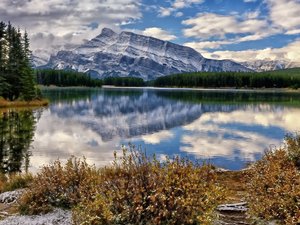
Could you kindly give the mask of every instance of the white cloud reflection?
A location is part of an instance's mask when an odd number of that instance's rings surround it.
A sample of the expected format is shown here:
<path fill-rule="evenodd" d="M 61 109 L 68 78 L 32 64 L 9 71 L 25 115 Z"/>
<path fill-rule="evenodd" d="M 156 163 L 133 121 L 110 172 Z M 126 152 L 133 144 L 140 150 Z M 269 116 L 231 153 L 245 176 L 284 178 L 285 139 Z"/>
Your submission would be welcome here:
<path fill-rule="evenodd" d="M 193 154 L 198 158 L 203 158 L 210 159 L 216 157 L 224 157 L 233 159 L 236 157 L 248 161 L 254 161 L 256 156 L 261 154 L 272 145 L 278 146 L 282 143 L 281 136 L 278 140 L 278 133 L 280 129 L 286 132 L 297 132 L 300 128 L 300 121 L 298 118 L 300 114 L 300 110 L 287 108 L 277 109 L 273 112 L 268 109 L 271 106 L 265 105 L 259 107 L 264 110 L 247 109 L 243 111 L 239 110 L 231 112 L 217 112 L 204 114 L 196 121 L 182 128 L 189 133 L 184 134 L 181 139 L 183 146 L 179 147 L 181 151 Z M 258 129 L 254 129 L 257 125 Z"/>
<path fill-rule="evenodd" d="M 144 135 L 140 138 L 147 144 L 158 144 L 162 142 L 170 139 L 174 137 L 174 135 L 171 131 L 165 130 L 155 133 L 146 135 Z"/>
<path fill-rule="evenodd" d="M 79 158 L 85 157 L 89 164 L 95 164 L 97 167 L 107 165 L 114 159 L 113 152 L 115 151 L 119 152 L 122 148 L 118 144 L 120 140 L 119 139 L 108 142 L 103 141 L 100 135 L 87 126 L 80 123 L 74 123 L 74 121 L 66 120 L 53 115 L 49 116 L 49 112 L 44 112 L 43 115 L 38 124 L 33 143 L 32 157 L 30 158 L 31 168 L 32 171 L 37 171 L 42 166 L 53 162 L 58 159 L 64 162 L 72 156 L 81 157 Z"/>

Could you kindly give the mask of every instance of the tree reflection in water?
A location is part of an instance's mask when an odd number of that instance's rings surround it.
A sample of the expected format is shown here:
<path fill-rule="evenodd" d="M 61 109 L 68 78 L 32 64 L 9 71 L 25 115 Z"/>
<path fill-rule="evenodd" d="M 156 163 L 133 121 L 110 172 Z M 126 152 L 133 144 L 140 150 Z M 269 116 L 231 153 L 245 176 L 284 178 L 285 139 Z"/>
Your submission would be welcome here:
<path fill-rule="evenodd" d="M 0 111 L 0 173 L 12 173 L 25 171 L 27 173 L 29 165 L 29 160 L 31 153 L 30 149 L 33 139 L 35 131 L 37 121 L 41 114 L 42 110 L 23 109 L 21 110 L 7 109 L 4 111 Z"/>

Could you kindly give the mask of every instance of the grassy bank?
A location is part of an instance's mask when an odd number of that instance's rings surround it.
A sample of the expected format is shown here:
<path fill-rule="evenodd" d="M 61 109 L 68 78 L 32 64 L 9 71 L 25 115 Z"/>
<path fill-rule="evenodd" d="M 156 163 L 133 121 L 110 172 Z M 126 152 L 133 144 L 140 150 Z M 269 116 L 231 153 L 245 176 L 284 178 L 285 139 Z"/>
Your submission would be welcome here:
<path fill-rule="evenodd" d="M 50 102 L 46 99 L 39 100 L 25 101 L 17 100 L 13 101 L 9 101 L 4 99 L 0 97 L 0 108 L 19 107 L 38 107 L 47 106 L 49 103 Z"/>
<path fill-rule="evenodd" d="M 162 162 L 157 161 L 155 157 L 148 157 L 139 151 L 125 149 L 121 157 L 116 156 L 111 166 L 99 169 L 89 165 L 83 160 L 72 158 L 64 165 L 57 161 L 49 166 L 45 166 L 34 176 L 15 176 L 9 179 L 4 179 L 4 183 L 0 185 L 1 191 L 23 187 L 29 187 L 28 191 L 24 194 L 20 202 L 19 211 L 25 214 L 32 214 L 45 213 L 59 207 L 72 210 L 74 224 L 212 224 L 216 217 L 216 208 L 218 204 L 233 202 L 247 201 L 249 208 L 248 214 L 254 225 L 258 221 L 277 221 L 277 224 L 299 224 L 300 220 L 300 135 L 286 137 L 284 147 L 269 150 L 262 159 L 250 166 L 247 170 L 239 171 L 220 171 L 212 165 L 194 163 L 186 159 L 173 158 Z"/>

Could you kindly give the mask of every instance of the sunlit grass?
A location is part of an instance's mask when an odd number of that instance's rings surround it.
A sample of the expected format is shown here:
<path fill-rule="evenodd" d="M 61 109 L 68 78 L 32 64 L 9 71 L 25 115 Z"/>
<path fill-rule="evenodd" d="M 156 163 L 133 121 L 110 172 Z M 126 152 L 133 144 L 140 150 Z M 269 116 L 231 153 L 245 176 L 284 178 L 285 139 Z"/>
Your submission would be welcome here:
<path fill-rule="evenodd" d="M 25 101 L 18 100 L 14 101 L 9 101 L 4 99 L 0 97 L 0 108 L 18 107 L 38 107 L 47 106 L 49 103 L 50 102 L 46 99 L 39 100 Z"/>

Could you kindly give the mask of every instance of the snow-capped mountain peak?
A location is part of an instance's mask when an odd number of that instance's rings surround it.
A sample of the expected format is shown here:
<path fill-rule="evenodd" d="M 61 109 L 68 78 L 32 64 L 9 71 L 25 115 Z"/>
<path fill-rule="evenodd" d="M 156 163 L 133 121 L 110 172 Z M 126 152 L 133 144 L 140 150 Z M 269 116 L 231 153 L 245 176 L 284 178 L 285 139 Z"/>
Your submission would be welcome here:
<path fill-rule="evenodd" d="M 83 44 L 71 51 L 60 51 L 55 55 L 50 58 L 47 67 L 65 69 L 70 69 L 77 70 L 81 72 L 89 71 L 91 74 L 100 78 L 108 76 L 131 76 L 140 77 L 147 80 L 156 78 L 160 76 L 184 72 L 207 71 L 251 71 L 238 63 L 227 60 L 212 60 L 204 58 L 201 54 L 191 48 L 179 45 L 147 36 L 137 34 L 132 32 L 124 31 L 119 34 L 108 28 L 104 28 L 99 35 Z"/>

